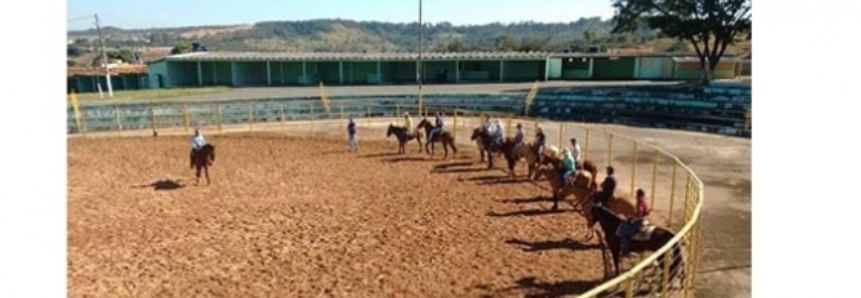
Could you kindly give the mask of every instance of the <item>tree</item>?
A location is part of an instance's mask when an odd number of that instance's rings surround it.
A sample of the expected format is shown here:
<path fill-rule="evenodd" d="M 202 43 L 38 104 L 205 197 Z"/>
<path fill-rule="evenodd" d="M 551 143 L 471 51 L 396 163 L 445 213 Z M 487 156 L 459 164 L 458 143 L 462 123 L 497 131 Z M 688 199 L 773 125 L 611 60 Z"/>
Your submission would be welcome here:
<path fill-rule="evenodd" d="M 114 51 L 109 51 L 105 54 L 109 60 L 120 60 L 124 62 L 129 63 L 134 61 L 134 53 L 126 48 L 122 50 Z M 102 55 L 97 55 L 93 60 L 91 65 L 95 66 L 99 66 L 103 63 L 102 60 Z"/>
<path fill-rule="evenodd" d="M 514 37 L 506 34 L 498 37 L 495 40 L 495 44 L 494 46 L 497 51 L 512 51 L 518 48 L 518 44 Z"/>
<path fill-rule="evenodd" d="M 174 55 L 191 52 L 192 50 L 192 45 L 189 43 L 184 41 L 176 44 L 172 50 L 171 49 L 171 54 Z"/>
<path fill-rule="evenodd" d="M 694 48 L 699 58 L 704 82 L 710 81 L 714 70 L 729 45 L 751 37 L 751 0 L 614 0 L 615 14 L 613 18 L 614 25 L 613 33 L 633 32 L 642 27 L 660 30 L 664 35 L 683 41 L 689 42 Z"/>

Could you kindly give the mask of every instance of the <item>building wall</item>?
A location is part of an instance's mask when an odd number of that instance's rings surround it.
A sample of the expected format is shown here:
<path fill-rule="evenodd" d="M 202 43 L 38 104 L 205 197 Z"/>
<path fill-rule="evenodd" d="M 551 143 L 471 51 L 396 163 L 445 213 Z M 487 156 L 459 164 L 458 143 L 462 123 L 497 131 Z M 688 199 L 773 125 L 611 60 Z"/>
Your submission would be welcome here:
<path fill-rule="evenodd" d="M 164 88 L 170 87 L 172 85 L 170 81 L 172 76 L 169 76 L 167 69 L 167 61 L 162 60 L 157 62 L 151 63 L 147 66 L 149 75 L 150 87 L 155 89 Z"/>
<path fill-rule="evenodd" d="M 547 78 L 550 80 L 563 79 L 563 58 L 550 58 L 548 61 L 548 71 Z"/>
<path fill-rule="evenodd" d="M 614 59 L 608 58 L 594 58 L 592 79 L 613 79 L 622 80 L 635 78 L 635 68 L 636 58 L 632 57 L 619 57 Z"/>
<path fill-rule="evenodd" d="M 542 80 L 545 73 L 545 61 L 506 61 L 504 64 L 504 82 L 526 82 L 538 80 Z"/>
<path fill-rule="evenodd" d="M 590 79 L 590 58 L 569 58 L 561 60 L 562 66 L 562 78 L 567 80 L 578 79 Z"/>
<path fill-rule="evenodd" d="M 675 77 L 676 80 L 698 80 L 700 72 L 700 63 L 697 61 L 676 61 Z M 723 61 L 718 63 L 713 73 L 713 79 L 729 79 L 735 77 L 735 71 L 736 63 L 728 61 L 723 63 Z"/>
<path fill-rule="evenodd" d="M 672 66 L 673 60 L 669 57 L 639 57 L 637 63 L 639 63 L 638 72 L 636 76 L 637 79 L 655 80 L 666 79 L 672 79 L 671 73 L 668 73 L 664 70 L 671 69 L 667 66 Z"/>

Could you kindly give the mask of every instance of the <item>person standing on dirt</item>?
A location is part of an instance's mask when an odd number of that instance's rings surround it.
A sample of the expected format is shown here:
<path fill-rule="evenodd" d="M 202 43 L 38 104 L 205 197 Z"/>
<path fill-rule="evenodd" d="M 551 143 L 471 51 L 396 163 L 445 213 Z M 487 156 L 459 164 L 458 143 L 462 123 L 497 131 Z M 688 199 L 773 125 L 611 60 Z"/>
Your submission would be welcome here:
<path fill-rule="evenodd" d="M 206 141 L 203 135 L 199 132 L 198 128 L 195 128 L 194 133 L 191 139 L 190 163 L 190 167 L 194 169 L 194 158 L 196 153 L 206 145 Z"/>
<path fill-rule="evenodd" d="M 348 133 L 351 150 L 353 152 L 357 152 L 358 150 L 357 133 L 357 129 L 356 124 L 352 116 L 349 117 L 349 122 L 347 126 L 347 131 Z"/>
<path fill-rule="evenodd" d="M 571 151 L 572 156 L 574 159 L 575 165 L 578 170 L 581 166 L 581 149 L 578 143 L 576 138 L 572 137 L 570 141 L 572 147 L 570 151 Z"/>

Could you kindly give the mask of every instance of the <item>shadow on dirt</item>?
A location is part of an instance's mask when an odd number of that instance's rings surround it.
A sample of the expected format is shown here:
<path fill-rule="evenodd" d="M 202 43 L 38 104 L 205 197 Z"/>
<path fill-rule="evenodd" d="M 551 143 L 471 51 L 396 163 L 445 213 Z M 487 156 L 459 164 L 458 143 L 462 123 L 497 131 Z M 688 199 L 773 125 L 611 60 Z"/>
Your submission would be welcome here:
<path fill-rule="evenodd" d="M 547 241 L 531 242 L 518 239 L 512 239 L 506 240 L 506 243 L 520 246 L 523 251 L 528 252 L 539 252 L 543 251 L 564 249 L 574 251 L 592 249 L 600 249 L 601 245 L 596 243 L 594 244 L 584 244 L 569 238 L 557 241 Z"/>
<path fill-rule="evenodd" d="M 185 185 L 181 184 L 181 180 L 175 180 L 167 179 L 165 180 L 160 180 L 147 185 L 143 185 L 133 186 L 133 188 L 152 188 L 157 191 L 168 191 L 180 189 L 185 187 Z"/>
<path fill-rule="evenodd" d="M 523 293 L 523 297 L 533 298 L 544 297 L 552 297 L 550 298 L 569 296 L 575 296 L 585 292 L 601 284 L 601 281 L 573 281 L 551 282 L 545 282 L 537 281 L 536 277 L 533 276 L 520 279 L 516 281 L 516 285 L 511 287 L 495 290 L 489 285 L 478 285 L 473 287 L 489 292 L 481 297 L 492 297 L 504 294 L 509 294 L 513 292 L 518 292 Z"/>

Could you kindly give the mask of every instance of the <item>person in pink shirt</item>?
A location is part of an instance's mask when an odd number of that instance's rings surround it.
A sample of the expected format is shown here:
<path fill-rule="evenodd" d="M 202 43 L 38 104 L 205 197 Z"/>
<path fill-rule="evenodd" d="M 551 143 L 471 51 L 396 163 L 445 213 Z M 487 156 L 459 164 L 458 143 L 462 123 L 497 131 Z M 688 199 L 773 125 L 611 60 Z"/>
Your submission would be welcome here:
<path fill-rule="evenodd" d="M 629 253 L 629 250 L 631 238 L 642 226 L 646 217 L 650 214 L 651 210 L 648 204 L 648 200 L 643 189 L 638 189 L 636 192 L 636 204 L 635 215 L 629 219 L 628 224 L 625 225 L 620 236 L 621 244 L 621 255 L 626 257 Z"/>

